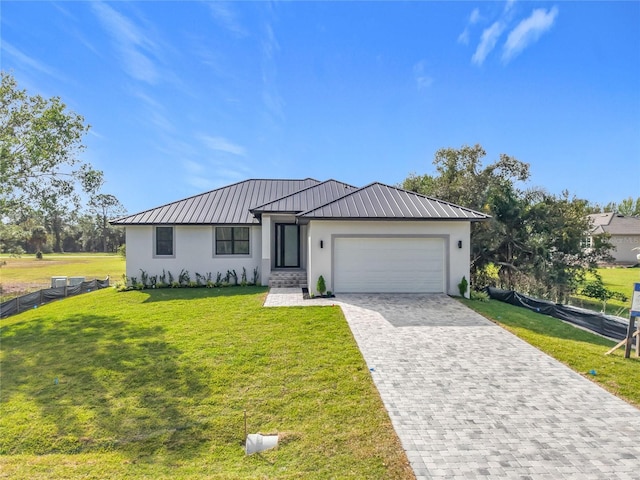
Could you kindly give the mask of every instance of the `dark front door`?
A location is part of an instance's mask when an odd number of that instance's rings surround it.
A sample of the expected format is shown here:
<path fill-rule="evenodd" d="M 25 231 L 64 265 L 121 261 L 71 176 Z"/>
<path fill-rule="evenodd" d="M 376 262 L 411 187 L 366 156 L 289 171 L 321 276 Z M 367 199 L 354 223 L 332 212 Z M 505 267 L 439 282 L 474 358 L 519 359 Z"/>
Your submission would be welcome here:
<path fill-rule="evenodd" d="M 300 267 L 300 235 L 299 226 L 295 224 L 276 224 L 276 268 L 295 268 Z"/>

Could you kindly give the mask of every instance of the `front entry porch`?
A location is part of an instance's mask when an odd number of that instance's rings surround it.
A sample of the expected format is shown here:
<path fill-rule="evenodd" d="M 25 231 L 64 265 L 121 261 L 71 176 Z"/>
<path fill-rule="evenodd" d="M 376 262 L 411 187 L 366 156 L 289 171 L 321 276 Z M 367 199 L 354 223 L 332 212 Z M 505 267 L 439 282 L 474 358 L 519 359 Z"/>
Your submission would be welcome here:
<path fill-rule="evenodd" d="M 277 288 L 295 287 L 306 286 L 307 282 L 307 226 L 296 223 L 293 215 L 272 215 L 264 214 L 261 219 L 262 223 L 262 271 L 261 278 L 262 284 Z"/>
<path fill-rule="evenodd" d="M 307 287 L 307 271 L 299 268 L 295 269 L 279 269 L 270 271 L 269 286 L 273 288 L 284 288 Z"/>

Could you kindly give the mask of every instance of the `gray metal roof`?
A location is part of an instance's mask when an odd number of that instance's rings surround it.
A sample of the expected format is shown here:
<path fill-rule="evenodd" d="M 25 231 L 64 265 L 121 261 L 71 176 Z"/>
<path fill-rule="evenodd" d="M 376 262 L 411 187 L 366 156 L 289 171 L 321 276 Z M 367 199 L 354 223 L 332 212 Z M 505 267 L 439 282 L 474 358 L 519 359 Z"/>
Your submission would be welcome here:
<path fill-rule="evenodd" d="M 162 206 L 117 219 L 110 223 L 117 225 L 179 224 L 249 224 L 257 222 L 250 211 L 252 207 L 274 201 L 290 194 L 320 183 L 318 180 L 308 178 L 303 180 L 285 180 L 253 179 L 244 181 Z"/>
<path fill-rule="evenodd" d="M 626 216 L 612 212 L 606 213 L 592 214 L 588 215 L 592 223 L 592 227 L 591 234 L 597 234 L 608 233 L 612 235 L 640 235 L 640 217 L 632 216 Z"/>
<path fill-rule="evenodd" d="M 321 183 L 317 184 L 271 202 L 252 208 L 252 213 L 275 212 L 280 212 L 295 213 L 304 212 L 316 207 L 323 205 L 356 190 L 356 187 L 332 179 Z"/>
<path fill-rule="evenodd" d="M 488 215 L 463 207 L 415 193 L 375 182 L 331 202 L 300 214 L 299 218 L 314 219 L 364 219 L 437 220 L 458 220 L 477 221 L 490 218 Z"/>
<path fill-rule="evenodd" d="M 266 212 L 284 212 L 297 214 L 300 219 L 384 219 L 407 220 L 461 220 L 474 221 L 488 219 L 488 215 L 446 202 L 376 182 L 360 189 L 334 180 L 322 182 L 309 178 L 302 180 L 248 180 L 114 220 L 110 224 L 117 225 L 235 224 L 252 224 L 260 222 L 253 216 Z"/>

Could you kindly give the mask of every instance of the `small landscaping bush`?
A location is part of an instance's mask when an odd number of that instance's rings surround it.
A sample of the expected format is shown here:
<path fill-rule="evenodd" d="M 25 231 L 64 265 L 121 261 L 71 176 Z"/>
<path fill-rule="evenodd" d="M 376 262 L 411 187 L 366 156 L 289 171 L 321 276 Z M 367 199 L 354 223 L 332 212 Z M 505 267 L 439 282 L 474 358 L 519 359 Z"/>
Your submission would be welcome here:
<path fill-rule="evenodd" d="M 466 294 L 468 287 L 468 282 L 465 276 L 463 276 L 461 281 L 458 285 L 459 291 L 461 296 L 465 298 Z"/>
<path fill-rule="evenodd" d="M 176 280 L 172 273 L 163 269 L 162 274 L 158 275 L 150 275 L 144 270 L 140 269 L 140 280 L 136 277 L 127 277 L 124 273 L 122 276 L 122 282 L 118 282 L 115 286 L 117 291 L 138 290 L 143 290 L 149 288 L 155 289 L 170 288 L 217 288 L 234 286 L 237 287 L 258 286 L 259 271 L 257 267 L 253 270 L 252 282 L 248 282 L 246 268 L 243 267 L 239 282 L 236 270 L 228 270 L 223 278 L 222 272 L 217 272 L 215 280 L 213 279 L 213 275 L 210 271 L 205 275 L 195 272 L 195 280 L 192 279 L 188 270 L 182 269 Z"/>
<path fill-rule="evenodd" d="M 485 291 L 480 291 L 474 290 L 472 289 L 470 293 L 470 299 L 475 301 L 488 302 L 489 300 L 489 296 L 487 292 Z"/>
<path fill-rule="evenodd" d="M 325 280 L 322 275 L 320 275 L 317 282 L 316 288 L 317 290 L 321 296 L 325 294 L 326 288 Z"/>

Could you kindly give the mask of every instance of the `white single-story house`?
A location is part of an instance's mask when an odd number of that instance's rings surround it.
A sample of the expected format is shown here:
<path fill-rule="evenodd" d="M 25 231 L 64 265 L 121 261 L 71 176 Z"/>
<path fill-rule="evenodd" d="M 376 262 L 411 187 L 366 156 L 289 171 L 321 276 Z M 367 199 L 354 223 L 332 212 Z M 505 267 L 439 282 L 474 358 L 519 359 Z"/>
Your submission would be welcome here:
<path fill-rule="evenodd" d="M 632 265 L 639 263 L 637 256 L 640 252 L 640 217 L 634 216 L 625 216 L 614 212 L 593 214 L 588 216 L 591 222 L 592 228 L 586 240 L 586 246 L 590 248 L 593 236 L 606 233 L 610 235 L 610 241 L 615 247 L 612 253 L 615 263 Z"/>
<path fill-rule="evenodd" d="M 203 275 L 247 270 L 249 279 L 256 268 L 262 285 L 277 286 L 291 274 L 298 284 L 306 284 L 311 292 L 315 292 L 318 278 L 322 275 L 328 290 L 334 293 L 437 292 L 459 295 L 458 284 L 464 276 L 469 280 L 470 262 L 470 223 L 487 219 L 488 215 L 449 203 L 380 183 L 375 183 L 359 188 L 334 180 L 320 181 L 309 178 L 302 180 L 251 179 L 115 220 L 111 224 L 126 227 L 127 276 L 140 278 L 141 269 L 149 275 L 160 275 L 164 269 L 176 277 L 182 269 Z"/>

